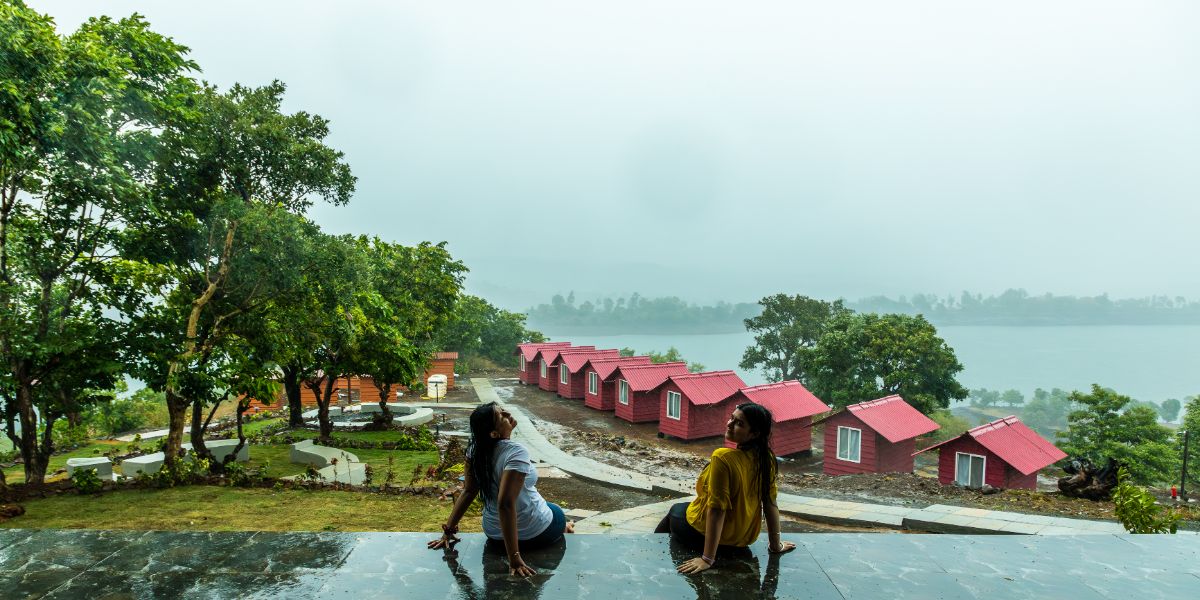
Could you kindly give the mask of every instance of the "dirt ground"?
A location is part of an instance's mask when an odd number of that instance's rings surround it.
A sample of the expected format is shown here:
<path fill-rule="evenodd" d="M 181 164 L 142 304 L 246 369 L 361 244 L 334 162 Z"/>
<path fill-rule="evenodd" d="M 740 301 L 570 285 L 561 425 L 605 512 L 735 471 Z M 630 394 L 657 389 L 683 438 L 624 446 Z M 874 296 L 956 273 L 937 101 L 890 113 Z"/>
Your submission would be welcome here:
<path fill-rule="evenodd" d="M 819 424 L 814 431 L 814 449 L 810 455 L 787 457 L 781 467 L 780 490 L 790 493 L 834 499 L 918 507 L 941 504 L 1048 515 L 1114 520 L 1112 502 L 1095 502 L 1065 497 L 1053 490 L 1053 478 L 1044 478 L 1038 491 L 1004 490 L 989 494 L 957 487 L 940 485 L 935 478 L 935 458 L 919 454 L 915 474 L 873 474 L 833 477 L 821 474 L 822 432 Z M 680 479 L 692 479 L 705 465 L 712 450 L 721 446 L 720 437 L 690 442 L 659 437 L 656 423 L 634 424 L 616 418 L 610 413 L 588 409 L 580 400 L 566 400 L 532 386 L 522 385 L 512 377 L 493 379 L 493 386 L 501 397 L 520 405 L 533 417 L 532 425 L 565 450 L 609 464 Z"/>

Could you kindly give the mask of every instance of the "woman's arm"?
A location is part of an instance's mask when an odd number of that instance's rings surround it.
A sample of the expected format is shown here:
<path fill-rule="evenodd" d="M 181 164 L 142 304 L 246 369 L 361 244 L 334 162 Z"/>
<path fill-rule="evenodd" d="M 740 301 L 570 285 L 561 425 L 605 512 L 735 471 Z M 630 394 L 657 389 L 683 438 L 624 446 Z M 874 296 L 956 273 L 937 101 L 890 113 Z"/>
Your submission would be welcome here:
<path fill-rule="evenodd" d="M 790 542 L 782 542 L 780 538 L 781 527 L 780 524 L 780 514 L 777 505 L 768 502 L 764 502 L 764 510 L 766 518 L 769 540 L 768 549 L 770 553 L 784 553 L 795 549 L 795 544 Z"/>
<path fill-rule="evenodd" d="M 468 468 L 464 475 L 464 490 L 456 500 L 446 523 L 443 529 L 444 533 L 442 537 L 427 544 L 430 549 L 436 549 L 444 547 L 450 547 L 459 540 L 452 532 L 457 530 L 457 525 L 478 494 L 478 488 L 471 473 Z"/>
<path fill-rule="evenodd" d="M 696 573 L 711 568 L 717 551 L 723 530 L 726 510 L 709 506 L 706 513 L 705 541 L 701 557 L 692 559 L 683 563 L 677 568 L 678 572 L 687 574 Z"/>
<path fill-rule="evenodd" d="M 516 509 L 518 496 L 523 486 L 526 475 L 520 471 L 504 470 L 502 474 L 499 486 L 498 501 L 497 507 L 501 530 L 510 567 L 510 574 L 526 577 L 536 574 L 535 570 L 525 564 L 519 553 L 519 545 Z"/>

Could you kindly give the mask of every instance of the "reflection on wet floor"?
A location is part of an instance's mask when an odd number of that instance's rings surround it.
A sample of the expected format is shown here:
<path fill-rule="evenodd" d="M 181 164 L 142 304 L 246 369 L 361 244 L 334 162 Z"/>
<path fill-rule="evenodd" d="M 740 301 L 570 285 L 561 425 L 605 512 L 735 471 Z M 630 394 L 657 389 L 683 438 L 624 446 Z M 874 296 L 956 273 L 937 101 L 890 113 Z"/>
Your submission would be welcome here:
<path fill-rule="evenodd" d="M 892 598 L 1067 597 L 1079 599 L 1110 597 L 1192 597 L 1200 584 L 1200 549 L 1189 536 L 1004 536 L 817 534 L 783 536 L 799 546 L 793 553 L 769 556 L 762 538 L 742 554 L 719 554 L 716 568 L 693 577 L 676 574 L 675 565 L 696 555 L 671 543 L 667 535 L 569 535 L 562 545 L 522 554 L 539 573 L 526 579 L 510 576 L 504 551 L 478 534 L 466 534 L 452 552 L 425 549 L 430 533 L 360 533 L 132 532 L 76 530 L 0 530 L 0 587 L 4 597 L 89 598 L 452 598 L 477 599 L 594 597 L 611 598 Z"/>

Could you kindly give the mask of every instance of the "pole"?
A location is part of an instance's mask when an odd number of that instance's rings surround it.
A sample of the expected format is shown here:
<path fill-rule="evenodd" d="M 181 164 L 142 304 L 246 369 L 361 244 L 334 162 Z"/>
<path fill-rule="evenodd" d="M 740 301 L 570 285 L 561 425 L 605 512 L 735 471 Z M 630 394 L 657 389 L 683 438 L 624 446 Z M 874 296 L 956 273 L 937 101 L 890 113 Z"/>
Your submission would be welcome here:
<path fill-rule="evenodd" d="M 1185 505 L 1188 501 L 1186 488 L 1187 476 L 1187 468 L 1189 449 L 1189 431 L 1185 430 L 1183 433 L 1183 449 L 1184 449 L 1182 470 L 1181 475 L 1180 496 Z"/>

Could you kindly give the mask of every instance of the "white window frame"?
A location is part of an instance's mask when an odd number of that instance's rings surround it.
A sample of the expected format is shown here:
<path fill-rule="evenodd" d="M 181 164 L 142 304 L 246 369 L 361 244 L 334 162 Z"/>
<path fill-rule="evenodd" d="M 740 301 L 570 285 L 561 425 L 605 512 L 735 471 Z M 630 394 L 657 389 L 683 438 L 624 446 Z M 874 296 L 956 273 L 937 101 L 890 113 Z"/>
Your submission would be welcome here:
<path fill-rule="evenodd" d="M 547 364 L 545 360 L 540 360 L 540 377 L 544 378 L 548 378 L 548 369 Z"/>
<path fill-rule="evenodd" d="M 836 456 L 838 460 L 856 463 L 861 463 L 862 437 L 862 430 L 857 428 L 839 426 L 837 430 L 836 451 Z M 849 458 L 851 455 L 849 445 L 850 438 L 849 437 L 851 431 L 858 433 L 858 446 L 853 454 L 857 455 L 856 459 Z M 844 430 L 847 437 L 847 453 L 843 456 L 841 443 Z"/>
<path fill-rule="evenodd" d="M 981 459 L 982 464 L 981 468 L 980 487 L 986 483 L 986 464 L 987 458 L 985 455 L 981 455 L 965 452 L 955 452 L 955 463 L 954 482 L 965 487 L 971 488 L 971 474 L 972 470 L 970 467 L 972 461 L 968 460 L 968 470 L 966 483 L 964 484 L 960 481 L 959 464 L 959 457 L 964 456 Z"/>
<path fill-rule="evenodd" d="M 620 379 L 618 382 L 618 402 L 624 405 L 629 405 L 630 388 L 626 380 Z"/>
<path fill-rule="evenodd" d="M 559 383 L 564 385 L 568 385 L 570 381 L 569 378 L 569 369 L 565 363 L 559 365 Z"/>
<path fill-rule="evenodd" d="M 598 374 L 594 371 L 588 371 L 588 393 L 594 395 L 599 394 L 599 381 Z"/>
<path fill-rule="evenodd" d="M 526 360 L 523 355 L 519 355 L 519 369 L 521 372 L 525 372 L 527 367 Z"/>
<path fill-rule="evenodd" d="M 676 420 L 680 420 L 681 416 L 682 397 L 680 392 L 668 391 L 667 394 L 666 411 L 667 417 Z"/>

